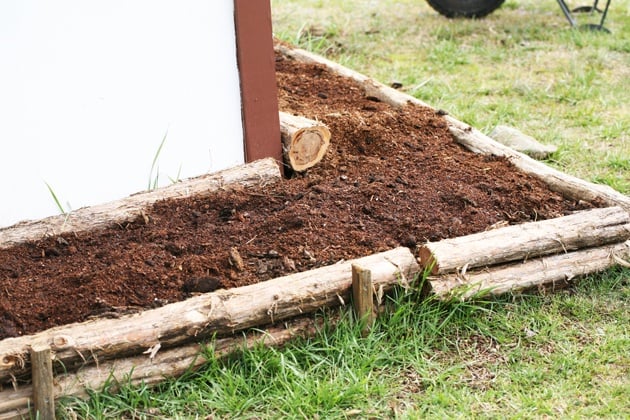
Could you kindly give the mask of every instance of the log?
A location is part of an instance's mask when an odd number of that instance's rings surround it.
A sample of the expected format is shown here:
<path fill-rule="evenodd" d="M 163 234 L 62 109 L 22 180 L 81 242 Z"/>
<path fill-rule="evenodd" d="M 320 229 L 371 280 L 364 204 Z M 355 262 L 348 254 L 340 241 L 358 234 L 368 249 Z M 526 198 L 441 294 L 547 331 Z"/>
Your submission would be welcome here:
<path fill-rule="evenodd" d="M 152 358 L 148 355 L 142 355 L 116 360 L 106 361 L 95 366 L 88 366 L 76 372 L 61 374 L 54 378 L 54 394 L 56 398 L 67 397 L 88 398 L 88 390 L 101 390 L 107 382 L 111 386 L 110 390 L 115 391 L 118 384 L 125 384 L 153 386 L 167 378 L 175 378 L 190 370 L 195 370 L 207 362 L 206 354 L 213 352 L 215 358 L 220 359 L 242 349 L 262 345 L 273 347 L 280 347 L 295 337 L 312 337 L 323 325 L 323 319 L 302 317 L 292 320 L 285 325 L 268 327 L 264 332 L 251 331 L 246 334 L 215 340 L 207 350 L 200 344 L 191 344 L 168 350 L 159 350 Z M 10 388 L 0 392 L 0 419 L 11 418 L 20 418 L 24 415 L 28 416 L 28 407 L 32 405 L 33 385 L 23 385 L 16 390 Z M 334 324 L 339 317 L 333 315 L 326 320 Z"/>
<path fill-rule="evenodd" d="M 328 128 L 322 123 L 299 116 L 294 116 L 288 113 L 280 112 L 280 127 L 283 149 L 284 160 L 295 172 L 302 172 L 320 162 L 325 155 L 330 143 L 331 134 Z"/>
<path fill-rule="evenodd" d="M 375 289 L 382 286 L 385 292 L 418 273 L 419 267 L 413 255 L 408 248 L 401 247 L 392 250 L 341 263 L 234 289 L 222 290 L 200 295 L 187 300 L 115 319 L 101 319 L 61 326 L 32 335 L 5 339 L 0 342 L 0 384 L 8 382 L 13 377 L 29 373 L 28 351 L 31 346 L 38 344 L 50 345 L 55 353 L 55 359 L 67 369 L 72 370 L 78 365 L 101 363 L 105 360 L 139 354 L 158 345 L 166 349 L 214 335 L 220 338 L 251 327 L 269 324 L 300 315 L 310 313 L 327 306 L 337 306 L 348 301 L 352 282 L 351 266 L 354 262 L 371 271 Z"/>
<path fill-rule="evenodd" d="M 621 206 L 577 212 L 571 215 L 547 220 L 505 227 L 469 235 L 425 244 L 419 249 L 419 259 L 422 267 L 431 267 L 431 274 L 439 274 L 478 267 L 487 266 L 549 254 L 625 241 L 630 237 L 630 216 Z"/>
<path fill-rule="evenodd" d="M 433 292 L 440 300 L 450 300 L 454 299 L 463 300 L 485 295 L 496 295 L 528 289 L 548 284 L 564 283 L 578 277 L 597 272 L 603 271 L 624 261 L 630 260 L 630 240 L 622 243 L 556 255 L 543 257 L 522 263 L 514 263 L 462 274 L 451 274 L 427 278 Z"/>
<path fill-rule="evenodd" d="M 622 194 L 610 187 L 585 181 L 576 177 L 561 172 L 497 142 L 471 126 L 458 120 L 450 115 L 444 115 L 450 131 L 456 141 L 473 152 L 506 157 L 521 171 L 536 177 L 546 183 L 551 190 L 559 193 L 568 198 L 593 202 L 601 200 L 608 206 L 620 206 L 630 213 L 630 197 Z M 412 96 L 385 85 L 357 72 L 318 55 L 304 50 L 290 47 L 284 44 L 276 44 L 275 49 L 284 56 L 304 63 L 316 63 L 324 66 L 335 73 L 352 79 L 362 86 L 366 96 L 372 97 L 396 107 L 401 107 L 410 104 L 435 109 L 424 102 Z"/>
<path fill-rule="evenodd" d="M 122 224 L 142 217 L 147 221 L 146 212 L 152 204 L 160 200 L 180 198 L 192 196 L 205 197 L 220 189 L 232 189 L 272 183 L 281 179 L 280 168 L 273 159 L 269 158 L 189 179 L 148 192 L 140 193 L 115 201 L 99 205 L 82 208 L 65 215 L 58 215 L 34 221 L 24 221 L 9 227 L 0 228 L 0 249 L 7 248 L 24 242 L 40 240 L 45 237 L 54 235 L 102 229 L 115 224 Z"/>

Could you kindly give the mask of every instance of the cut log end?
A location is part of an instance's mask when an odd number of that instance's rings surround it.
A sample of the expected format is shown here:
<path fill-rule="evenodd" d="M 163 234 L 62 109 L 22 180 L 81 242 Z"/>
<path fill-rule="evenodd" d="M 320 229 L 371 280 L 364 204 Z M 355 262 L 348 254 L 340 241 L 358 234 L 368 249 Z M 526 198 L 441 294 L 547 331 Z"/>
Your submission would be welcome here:
<path fill-rule="evenodd" d="M 294 171 L 303 171 L 313 166 L 322 160 L 328 148 L 330 140 L 330 132 L 326 126 L 314 126 L 299 130 L 294 136 L 288 151 L 289 163 Z"/>
<path fill-rule="evenodd" d="M 321 161 L 327 152 L 330 142 L 331 134 L 328 127 L 319 122 L 302 117 L 280 112 L 280 123 L 285 163 L 290 166 L 293 171 L 302 172 L 312 167 Z"/>

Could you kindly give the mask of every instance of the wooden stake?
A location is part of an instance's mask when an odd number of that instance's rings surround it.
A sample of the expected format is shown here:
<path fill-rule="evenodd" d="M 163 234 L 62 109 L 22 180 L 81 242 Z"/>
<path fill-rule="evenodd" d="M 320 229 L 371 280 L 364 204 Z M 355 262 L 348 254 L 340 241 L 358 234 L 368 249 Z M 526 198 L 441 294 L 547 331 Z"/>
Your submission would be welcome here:
<path fill-rule="evenodd" d="M 352 264 L 352 289 L 354 310 L 356 317 L 362 324 L 362 335 L 367 335 L 374 322 L 373 298 L 372 275 L 370 270 L 363 268 L 356 264 Z"/>
<path fill-rule="evenodd" d="M 33 399 L 34 411 L 34 417 L 44 420 L 55 419 L 55 409 L 53 383 L 53 377 L 51 353 L 50 347 L 46 345 L 32 346 L 30 353 L 32 366 Z"/>

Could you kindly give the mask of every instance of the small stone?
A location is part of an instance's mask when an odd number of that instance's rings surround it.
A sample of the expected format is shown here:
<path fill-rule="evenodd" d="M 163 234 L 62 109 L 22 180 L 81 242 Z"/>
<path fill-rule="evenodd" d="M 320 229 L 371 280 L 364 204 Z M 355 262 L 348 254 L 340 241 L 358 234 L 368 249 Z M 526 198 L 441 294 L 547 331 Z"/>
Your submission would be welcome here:
<path fill-rule="evenodd" d="M 183 291 L 186 293 L 206 293 L 211 292 L 216 290 L 220 287 L 221 283 L 220 279 L 212 277 L 199 277 L 197 278 L 191 278 L 185 281 L 183 287 Z"/>
<path fill-rule="evenodd" d="M 284 256 L 282 260 L 282 264 L 285 270 L 292 271 L 297 271 L 295 263 L 295 261 L 291 259 L 286 256 Z"/>
<path fill-rule="evenodd" d="M 316 259 L 313 253 L 306 249 L 305 248 L 303 252 L 305 257 L 305 258 L 309 260 L 311 262 L 316 262 Z"/>
<path fill-rule="evenodd" d="M 164 249 L 174 256 L 181 256 L 183 253 L 183 248 L 173 243 L 169 243 L 164 246 Z"/>
<path fill-rule="evenodd" d="M 50 257 L 51 256 L 60 256 L 61 254 L 59 250 L 55 247 L 50 247 L 52 248 L 47 248 L 45 251 L 45 255 Z"/>
<path fill-rule="evenodd" d="M 404 240 L 402 244 L 403 245 L 409 248 L 415 248 L 417 244 L 417 240 L 415 236 L 410 234 Z"/>
<path fill-rule="evenodd" d="M 267 264 L 261 261 L 260 261 L 257 268 L 257 274 L 265 274 L 268 272 L 269 268 Z"/>
<path fill-rule="evenodd" d="M 549 155 L 557 151 L 557 147 L 553 145 L 547 145 L 540 143 L 535 139 L 510 126 L 499 125 L 488 135 L 498 142 L 519 152 L 526 154 L 535 159 L 541 160 L 549 157 Z"/>
<path fill-rule="evenodd" d="M 245 265 L 243 260 L 237 248 L 236 247 L 232 247 L 229 251 L 229 261 L 230 265 L 234 267 L 237 271 L 242 271 L 245 269 Z"/>

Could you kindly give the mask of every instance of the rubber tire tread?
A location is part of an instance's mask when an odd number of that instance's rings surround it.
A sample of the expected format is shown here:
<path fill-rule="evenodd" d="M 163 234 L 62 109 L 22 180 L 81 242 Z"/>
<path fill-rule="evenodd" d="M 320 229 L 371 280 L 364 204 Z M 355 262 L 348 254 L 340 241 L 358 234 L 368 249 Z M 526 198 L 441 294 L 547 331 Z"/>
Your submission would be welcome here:
<path fill-rule="evenodd" d="M 436 11 L 442 15 L 449 18 L 456 18 L 460 17 L 471 18 L 480 18 L 486 16 L 502 6 L 505 0 L 427 0 L 428 4 Z"/>

